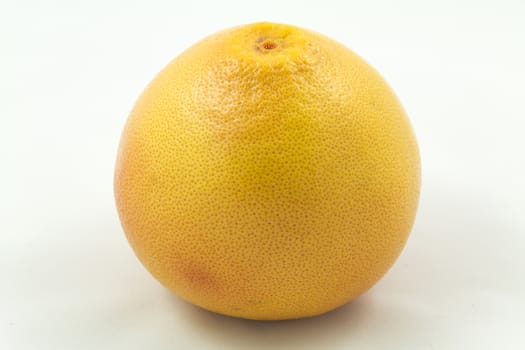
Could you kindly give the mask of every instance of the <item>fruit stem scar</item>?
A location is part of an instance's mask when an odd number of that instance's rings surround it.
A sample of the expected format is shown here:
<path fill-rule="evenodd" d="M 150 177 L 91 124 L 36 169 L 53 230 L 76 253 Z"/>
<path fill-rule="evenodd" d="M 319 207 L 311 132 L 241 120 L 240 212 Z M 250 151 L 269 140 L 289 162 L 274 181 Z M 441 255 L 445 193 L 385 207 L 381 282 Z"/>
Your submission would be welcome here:
<path fill-rule="evenodd" d="M 278 45 L 274 40 L 268 39 L 262 39 L 262 38 L 258 40 L 257 47 L 260 49 L 265 51 L 269 51 L 274 49 L 278 47 Z"/>
<path fill-rule="evenodd" d="M 265 40 L 261 45 L 264 49 L 269 50 L 271 50 L 277 47 L 277 44 L 274 42 L 270 40 Z"/>

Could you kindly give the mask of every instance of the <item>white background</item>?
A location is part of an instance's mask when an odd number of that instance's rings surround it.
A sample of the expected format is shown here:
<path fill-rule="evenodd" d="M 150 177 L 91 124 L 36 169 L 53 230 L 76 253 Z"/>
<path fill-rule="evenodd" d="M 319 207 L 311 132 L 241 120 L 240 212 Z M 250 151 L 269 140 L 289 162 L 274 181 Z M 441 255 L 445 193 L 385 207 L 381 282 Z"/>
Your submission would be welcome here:
<path fill-rule="evenodd" d="M 491 349 L 525 349 L 525 2 L 521 1 L 342 1 L 261 1 L 257 2 L 147 1 L 1 1 L 0 13 L 0 349 Z M 423 186 L 419 211 L 411 238 L 395 266 L 375 287 L 351 304 L 318 318 L 281 322 L 255 322 L 221 316 L 193 307 L 168 292 L 145 271 L 133 254 L 120 227 L 113 201 L 112 187 L 113 167 L 120 134 L 128 113 L 142 89 L 166 63 L 198 39 L 225 27 L 262 20 L 290 23 L 319 31 L 349 46 L 376 67 L 394 88 L 410 115 L 420 143 L 423 165 Z"/>

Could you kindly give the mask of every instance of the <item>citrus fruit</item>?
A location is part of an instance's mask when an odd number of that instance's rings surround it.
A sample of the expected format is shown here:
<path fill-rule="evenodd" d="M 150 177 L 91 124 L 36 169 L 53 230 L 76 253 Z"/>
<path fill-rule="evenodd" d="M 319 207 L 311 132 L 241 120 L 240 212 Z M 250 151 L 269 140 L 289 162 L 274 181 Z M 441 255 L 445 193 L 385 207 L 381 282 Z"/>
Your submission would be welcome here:
<path fill-rule="evenodd" d="M 334 309 L 361 294 L 381 278 L 401 252 L 413 224 L 420 189 L 420 164 L 417 143 L 407 116 L 395 95 L 379 74 L 361 58 L 342 45 L 322 35 L 290 25 L 267 23 L 255 23 L 218 32 L 192 46 L 166 66 L 147 87 L 132 110 L 122 135 L 116 166 L 114 185 L 117 208 L 126 235 L 137 256 L 154 277 L 181 297 L 201 307 L 220 313 L 244 318 L 272 320 L 308 317 Z"/>

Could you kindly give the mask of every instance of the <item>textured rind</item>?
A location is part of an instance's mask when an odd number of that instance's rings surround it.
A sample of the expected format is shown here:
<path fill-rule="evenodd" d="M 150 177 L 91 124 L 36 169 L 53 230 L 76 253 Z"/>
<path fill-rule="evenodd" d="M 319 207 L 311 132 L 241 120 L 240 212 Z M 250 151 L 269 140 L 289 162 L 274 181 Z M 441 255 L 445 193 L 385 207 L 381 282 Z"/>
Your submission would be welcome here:
<path fill-rule="evenodd" d="M 267 23 L 256 23 L 219 32 L 194 45 L 170 63 L 147 87 L 131 113 L 123 133 L 117 159 L 114 184 L 117 207 L 127 238 L 141 261 L 157 279 L 186 300 L 215 312 L 252 319 L 287 319 L 317 315 L 342 305 L 371 287 L 388 269 L 400 253 L 410 232 L 417 206 L 420 184 L 420 163 L 416 139 L 403 109 L 392 91 L 377 72 L 350 50 L 322 35 L 291 26 Z M 260 49 L 262 40 L 271 40 L 278 46 L 271 50 Z"/>

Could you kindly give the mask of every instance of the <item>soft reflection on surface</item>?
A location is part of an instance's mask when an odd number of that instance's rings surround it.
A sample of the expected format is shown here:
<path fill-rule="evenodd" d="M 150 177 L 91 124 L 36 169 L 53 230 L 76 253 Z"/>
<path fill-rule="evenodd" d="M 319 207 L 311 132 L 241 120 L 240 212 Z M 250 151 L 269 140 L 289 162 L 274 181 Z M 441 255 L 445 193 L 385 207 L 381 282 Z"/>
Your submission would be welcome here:
<path fill-rule="evenodd" d="M 196 332 L 195 336 L 207 338 L 206 344 L 212 342 L 221 348 L 237 349 L 282 348 L 319 348 L 323 345 L 330 344 L 337 344 L 339 340 L 348 342 L 348 338 L 362 326 L 363 320 L 366 316 L 366 310 L 371 304 L 370 299 L 364 296 L 328 313 L 315 317 L 295 320 L 273 321 L 256 321 L 230 317 L 214 313 L 189 304 L 172 295 L 172 300 L 177 313 L 182 313 L 181 318 L 187 320 Z"/>

